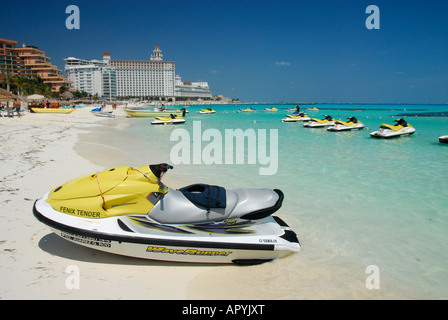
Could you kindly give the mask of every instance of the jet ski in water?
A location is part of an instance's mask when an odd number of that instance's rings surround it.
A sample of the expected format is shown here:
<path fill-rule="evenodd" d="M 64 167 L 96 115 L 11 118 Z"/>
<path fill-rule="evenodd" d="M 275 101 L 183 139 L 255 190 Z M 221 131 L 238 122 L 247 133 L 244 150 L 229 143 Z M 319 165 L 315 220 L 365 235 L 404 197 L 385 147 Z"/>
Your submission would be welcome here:
<path fill-rule="evenodd" d="M 362 129 L 366 126 L 354 117 L 349 117 L 348 119 L 349 121 L 347 122 L 336 120 L 334 126 L 327 128 L 328 131 L 343 131 L 360 130 Z"/>
<path fill-rule="evenodd" d="M 216 111 L 210 108 L 206 108 L 208 109 L 199 109 L 201 110 L 197 112 L 200 114 L 212 114 L 216 113 Z"/>
<path fill-rule="evenodd" d="M 290 115 L 286 115 L 286 117 L 282 119 L 282 122 L 292 122 L 305 121 L 309 121 L 312 119 L 303 112 L 298 113 L 298 112 L 293 113 L 295 114 Z"/>
<path fill-rule="evenodd" d="M 33 210 L 35 217 L 63 238 L 86 247 L 121 255 L 158 260 L 183 262 L 256 264 L 287 256 L 300 250 L 300 245 L 296 235 L 281 219 L 273 215 L 282 205 L 283 193 L 276 189 L 245 189 L 227 190 L 222 187 L 203 184 L 194 184 L 177 190 L 166 187 L 161 181 L 163 174 L 173 167 L 166 164 L 158 164 L 133 168 L 125 166 L 111 169 L 76 179 L 57 187 L 36 200 Z"/>
<path fill-rule="evenodd" d="M 185 119 L 177 115 L 172 114 L 168 117 L 163 117 L 159 116 L 155 117 L 155 120 L 150 123 L 154 125 L 159 124 L 176 124 L 185 123 Z"/>
<path fill-rule="evenodd" d="M 448 143 L 448 135 L 443 135 L 445 136 L 441 136 L 438 138 L 440 143 Z"/>
<path fill-rule="evenodd" d="M 395 125 L 382 124 L 380 127 L 380 130 L 370 133 L 370 136 L 376 138 L 391 138 L 408 135 L 415 133 L 416 129 L 414 128 L 403 119 L 401 118 L 397 120 Z"/>
<path fill-rule="evenodd" d="M 304 127 L 318 128 L 328 126 L 333 126 L 335 123 L 335 119 L 328 115 L 325 115 L 324 119 L 322 119 L 310 118 L 312 119 L 308 122 L 303 124 Z"/>

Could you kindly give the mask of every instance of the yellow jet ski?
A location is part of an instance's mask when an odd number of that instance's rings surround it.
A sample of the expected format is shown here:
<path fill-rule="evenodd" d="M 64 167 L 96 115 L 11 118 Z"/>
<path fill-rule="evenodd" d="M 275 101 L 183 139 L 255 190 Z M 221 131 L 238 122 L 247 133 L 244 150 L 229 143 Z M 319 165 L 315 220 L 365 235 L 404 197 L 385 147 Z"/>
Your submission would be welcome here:
<path fill-rule="evenodd" d="M 201 110 L 197 112 L 200 114 L 212 114 L 216 113 L 216 111 L 210 108 L 205 108 L 207 109 L 199 109 Z"/>
<path fill-rule="evenodd" d="M 288 114 L 284 119 L 283 117 L 282 122 L 292 122 L 305 121 L 309 121 L 312 119 L 304 113 L 302 112 L 299 113 L 290 115 Z"/>
<path fill-rule="evenodd" d="M 238 112 L 256 112 L 256 109 L 252 107 L 250 109 L 249 107 L 247 108 L 239 109 Z"/>
<path fill-rule="evenodd" d="M 354 117 L 349 117 L 348 119 L 349 121 L 347 122 L 336 120 L 334 126 L 329 127 L 327 130 L 330 131 L 343 131 L 360 130 L 364 128 L 366 126 Z"/>
<path fill-rule="evenodd" d="M 383 124 L 380 126 L 380 130 L 370 133 L 370 136 L 374 138 L 391 138 L 403 136 L 411 135 L 415 133 L 416 129 L 409 124 L 402 118 L 395 120 L 396 124 L 395 125 Z"/>
<path fill-rule="evenodd" d="M 155 117 L 155 120 L 150 123 L 154 125 L 159 124 L 176 124 L 185 123 L 185 119 L 177 115 L 172 114 L 168 117 L 163 117 L 159 116 Z"/>
<path fill-rule="evenodd" d="M 91 248 L 116 254 L 147 259 L 184 262 L 217 263 L 256 264 L 287 256 L 300 250 L 300 245 L 296 235 L 281 218 L 272 215 L 281 207 L 284 196 L 279 189 L 244 189 L 228 190 L 223 187 L 205 184 L 194 184 L 176 190 L 169 188 L 162 183 L 162 177 L 172 166 L 165 164 L 157 164 L 138 167 L 123 166 L 88 175 L 63 184 L 46 193 L 35 202 L 33 210 L 35 216 L 38 220 L 47 225 L 59 236 L 74 243 Z"/>
<path fill-rule="evenodd" d="M 311 120 L 303 125 L 304 127 L 319 128 L 329 126 L 333 126 L 335 123 L 335 119 L 328 115 L 324 115 L 326 116 L 322 119 L 311 118 Z"/>

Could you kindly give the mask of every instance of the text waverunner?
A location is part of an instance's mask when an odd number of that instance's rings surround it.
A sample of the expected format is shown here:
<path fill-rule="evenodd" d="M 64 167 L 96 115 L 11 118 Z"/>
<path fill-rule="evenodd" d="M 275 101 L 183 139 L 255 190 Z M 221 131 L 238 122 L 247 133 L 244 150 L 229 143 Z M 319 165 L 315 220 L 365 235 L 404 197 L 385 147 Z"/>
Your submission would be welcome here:
<path fill-rule="evenodd" d="M 348 119 L 349 121 L 347 122 L 336 120 L 334 125 L 326 129 L 329 131 L 343 131 L 360 130 L 362 129 L 366 126 L 354 117 L 349 117 Z"/>
<path fill-rule="evenodd" d="M 380 129 L 380 130 L 370 133 L 370 136 L 376 138 L 393 138 L 395 137 L 411 135 L 415 133 L 416 129 L 409 124 L 402 118 L 395 120 L 396 124 L 394 125 L 385 124 L 381 124 Z"/>
<path fill-rule="evenodd" d="M 282 205 L 283 193 L 276 189 L 245 189 L 227 190 L 223 187 L 201 184 L 192 185 L 176 190 L 166 187 L 161 181 L 161 177 L 171 167 L 165 163 L 134 168 L 125 166 L 112 169 L 79 178 L 53 189 L 35 202 L 33 211 L 38 220 L 49 226 L 54 232 L 63 238 L 86 247 L 122 255 L 148 259 L 186 262 L 256 264 L 287 256 L 300 250 L 300 245 L 296 235 L 281 219 L 273 215 Z"/>

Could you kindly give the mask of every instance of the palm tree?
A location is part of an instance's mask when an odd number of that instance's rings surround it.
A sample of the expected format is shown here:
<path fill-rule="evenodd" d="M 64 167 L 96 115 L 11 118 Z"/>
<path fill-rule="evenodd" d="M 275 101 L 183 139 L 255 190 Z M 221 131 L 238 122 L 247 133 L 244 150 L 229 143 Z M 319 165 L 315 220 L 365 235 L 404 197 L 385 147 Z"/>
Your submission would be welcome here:
<path fill-rule="evenodd" d="M 13 79 L 16 75 L 15 73 L 8 70 L 4 71 L 1 71 L 1 79 L 3 84 L 6 84 L 6 89 L 9 93 L 10 89 L 10 86 L 13 80 Z"/>
<path fill-rule="evenodd" d="M 23 88 L 27 85 L 28 81 L 28 78 L 24 76 L 18 76 L 13 79 L 13 85 L 17 87 L 18 89 L 18 95 L 23 95 Z"/>
<path fill-rule="evenodd" d="M 61 95 L 70 89 L 66 88 L 68 87 L 62 85 L 62 86 L 59 87 L 59 92 Z"/>

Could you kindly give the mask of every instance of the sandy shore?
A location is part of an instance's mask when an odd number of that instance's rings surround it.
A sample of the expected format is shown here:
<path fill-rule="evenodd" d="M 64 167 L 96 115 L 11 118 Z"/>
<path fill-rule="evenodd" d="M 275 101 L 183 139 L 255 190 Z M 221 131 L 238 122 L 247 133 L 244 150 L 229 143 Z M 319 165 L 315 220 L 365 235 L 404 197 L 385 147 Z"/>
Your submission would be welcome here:
<path fill-rule="evenodd" d="M 24 117 L 0 118 L 1 161 L 0 178 L 0 201 L 1 205 L 0 218 L 0 299 L 186 299 L 190 297 L 188 285 L 199 273 L 209 270 L 209 266 L 190 266 L 130 258 L 107 254 L 72 244 L 54 235 L 49 228 L 35 219 L 32 213 L 33 202 L 47 191 L 60 184 L 78 177 L 108 168 L 87 160 L 73 151 L 80 134 L 93 126 L 112 127 L 114 119 L 96 117 L 89 113 L 90 108 L 75 110 L 71 115 L 25 113 Z M 80 278 L 79 289 L 70 287 L 71 271 L 73 266 L 79 270 Z M 115 161 L 120 162 L 117 151 Z M 123 116 L 118 109 L 118 116 Z"/>

